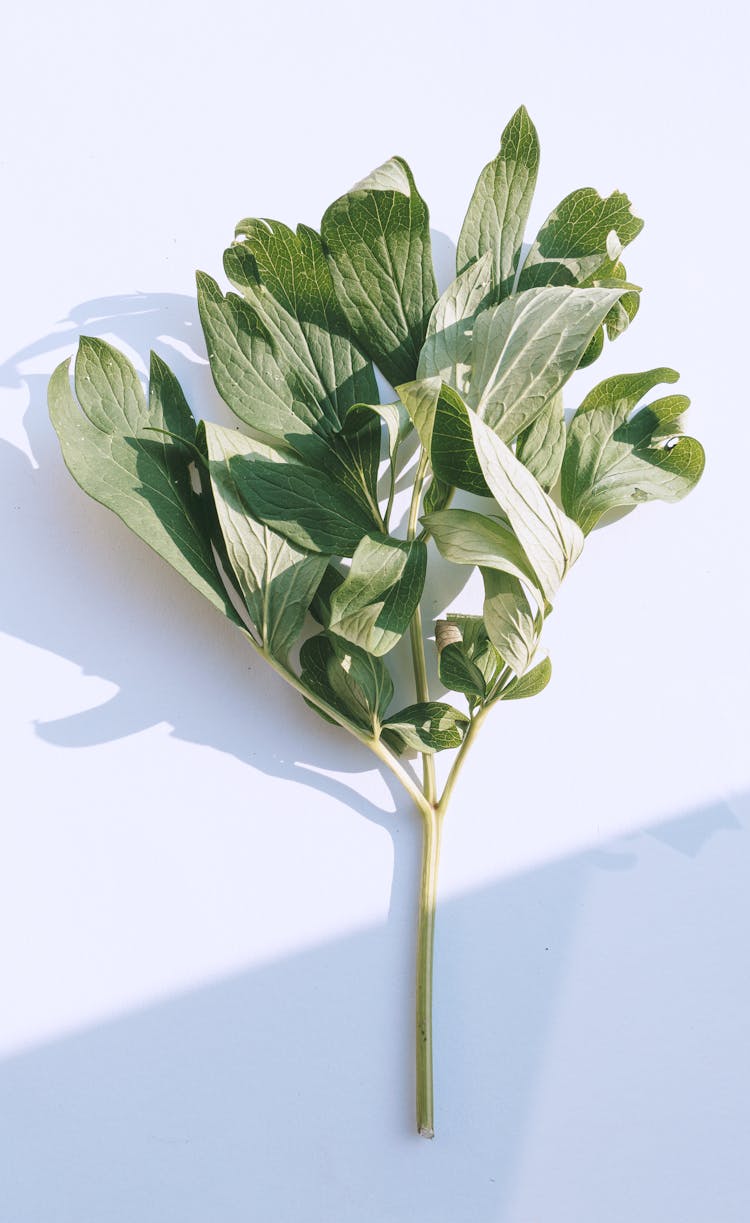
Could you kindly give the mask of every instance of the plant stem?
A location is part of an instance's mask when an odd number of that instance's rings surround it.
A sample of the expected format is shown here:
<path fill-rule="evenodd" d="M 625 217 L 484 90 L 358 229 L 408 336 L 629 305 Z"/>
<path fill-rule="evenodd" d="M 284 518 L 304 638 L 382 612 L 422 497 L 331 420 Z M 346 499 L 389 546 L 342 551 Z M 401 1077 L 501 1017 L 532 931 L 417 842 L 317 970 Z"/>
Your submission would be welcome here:
<path fill-rule="evenodd" d="M 417 701 L 421 703 L 429 701 L 429 691 L 427 677 L 421 611 L 418 604 L 410 624 L 410 637 Z M 407 540 L 411 541 L 415 538 L 421 493 L 428 469 L 428 454 L 422 449 L 416 470 L 407 526 Z M 437 797 L 436 779 L 433 756 L 429 753 L 422 753 L 423 761 L 423 788 L 425 796 L 430 804 L 435 804 Z"/>
<path fill-rule="evenodd" d="M 436 896 L 442 824 L 442 814 L 433 809 L 423 820 L 422 867 L 419 900 L 417 952 L 416 1009 L 416 1105 L 418 1134 L 428 1138 L 434 1137 L 433 1075 L 432 1054 L 432 993 Z"/>
<path fill-rule="evenodd" d="M 436 810 L 443 817 L 451 797 L 454 786 L 466 757 L 477 734 L 491 706 L 486 706 L 478 711 L 474 716 L 451 767 L 441 796 Z"/>

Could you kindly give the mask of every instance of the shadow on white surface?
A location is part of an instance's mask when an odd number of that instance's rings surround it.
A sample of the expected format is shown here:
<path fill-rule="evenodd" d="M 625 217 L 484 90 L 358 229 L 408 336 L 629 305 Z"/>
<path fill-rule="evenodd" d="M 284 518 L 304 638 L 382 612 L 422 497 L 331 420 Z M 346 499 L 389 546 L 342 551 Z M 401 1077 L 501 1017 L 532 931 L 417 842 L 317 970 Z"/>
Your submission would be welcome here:
<path fill-rule="evenodd" d="M 415 1223 L 459 1223 L 665 1223 L 747 1223 L 750 1193 L 739 1197 L 748 1119 L 747 1025 L 750 1002 L 742 915 L 746 908 L 748 803 L 705 808 L 595 853 L 584 853 L 443 904 L 438 921 L 436 1014 L 438 1138 L 430 1144 L 412 1134 L 412 925 L 399 905 L 387 924 L 155 1005 L 0 1064 L 5 1181 L 3 1218 L 14 1223 L 143 1223 L 269 1220 L 279 1223 Z"/>

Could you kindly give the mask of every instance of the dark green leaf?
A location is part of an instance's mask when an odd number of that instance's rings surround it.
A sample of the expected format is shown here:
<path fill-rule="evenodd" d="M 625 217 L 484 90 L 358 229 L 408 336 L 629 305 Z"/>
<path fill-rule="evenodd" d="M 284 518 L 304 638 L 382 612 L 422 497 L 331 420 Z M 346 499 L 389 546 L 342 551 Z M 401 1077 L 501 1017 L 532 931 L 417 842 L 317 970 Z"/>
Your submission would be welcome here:
<path fill-rule="evenodd" d="M 370 355 L 392 386 L 414 378 L 430 314 L 437 296 L 432 264 L 428 209 L 415 188 L 411 171 L 403 159 L 394 157 L 330 206 L 323 218 L 321 231 L 338 300 L 352 335 L 363 350 Z"/>
<path fill-rule="evenodd" d="M 483 618 L 480 616 L 457 613 L 448 613 L 447 620 L 449 624 L 458 628 L 461 634 L 463 649 L 467 658 L 476 665 L 483 677 L 488 690 L 494 685 L 504 668 L 504 660 L 490 640 Z"/>
<path fill-rule="evenodd" d="M 438 652 L 438 668 L 440 681 L 448 689 L 459 692 L 474 700 L 483 700 L 486 693 L 486 683 L 483 673 L 471 658 L 468 647 L 464 644 L 460 629 L 447 621 L 438 621 L 436 625 L 436 641 Z"/>
<path fill-rule="evenodd" d="M 523 265 L 518 282 L 518 291 L 546 285 L 573 285 L 582 283 L 617 261 L 623 248 L 637 236 L 643 227 L 643 221 L 633 215 L 631 203 L 626 195 L 617 191 L 603 199 L 594 188 L 582 188 L 569 194 L 549 216 L 539 233 Z"/>

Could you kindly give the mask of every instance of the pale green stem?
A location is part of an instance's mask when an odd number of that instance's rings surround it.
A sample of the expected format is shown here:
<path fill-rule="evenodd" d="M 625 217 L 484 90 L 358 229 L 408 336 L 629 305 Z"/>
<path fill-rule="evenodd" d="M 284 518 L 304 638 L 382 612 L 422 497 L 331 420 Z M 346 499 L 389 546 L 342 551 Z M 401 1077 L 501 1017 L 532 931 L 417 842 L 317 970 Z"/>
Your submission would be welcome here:
<path fill-rule="evenodd" d="M 441 796 L 437 808 L 439 815 L 444 816 L 456 782 L 462 766 L 474 740 L 491 706 L 486 706 L 475 714 L 451 767 Z"/>
<path fill-rule="evenodd" d="M 429 691 L 427 677 L 421 611 L 418 604 L 410 624 L 410 638 L 417 700 L 420 704 L 429 701 Z M 428 467 L 428 454 L 422 449 L 416 470 L 407 527 L 407 540 L 414 540 L 416 533 L 421 493 Z M 434 805 L 437 799 L 437 792 L 434 760 L 431 753 L 423 753 L 423 790 L 428 802 Z"/>
<path fill-rule="evenodd" d="M 432 997 L 436 898 L 442 824 L 442 814 L 433 810 L 423 821 L 422 861 L 418 920 L 416 1002 L 416 1105 L 418 1134 L 431 1139 L 434 1133 L 432 1027 Z"/>

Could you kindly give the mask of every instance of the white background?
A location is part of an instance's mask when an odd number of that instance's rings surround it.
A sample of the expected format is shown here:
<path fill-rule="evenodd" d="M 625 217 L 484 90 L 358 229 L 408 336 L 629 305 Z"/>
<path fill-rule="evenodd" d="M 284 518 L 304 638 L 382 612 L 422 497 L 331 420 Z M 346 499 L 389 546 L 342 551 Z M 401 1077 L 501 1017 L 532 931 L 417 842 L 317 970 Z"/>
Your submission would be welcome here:
<path fill-rule="evenodd" d="M 749 1216 L 748 928 L 750 923 L 747 502 L 746 59 L 738 6 L 555 4 L 496 5 L 215 3 L 21 4 L 5 26 L 3 66 L 2 589 L 0 604 L 3 857 L 0 862 L 2 1223 L 328 1223 L 745 1223 Z M 680 506 L 650 505 L 591 537 L 545 631 L 555 676 L 542 697 L 495 712 L 457 790 L 445 837 L 436 961 L 437 1139 L 429 1144 L 412 1133 L 412 997 L 419 826 L 406 801 L 344 735 L 324 725 L 248 653 L 239 635 L 109 513 L 88 500 L 67 476 L 44 408 L 47 376 L 83 333 L 106 336 L 143 364 L 152 345 L 175 366 L 197 414 L 220 417 L 193 300 L 195 267 L 217 274 L 236 220 L 249 214 L 317 224 L 326 204 L 392 153 L 407 156 L 429 205 L 443 281 L 470 193 L 509 116 L 524 101 L 541 133 L 542 164 L 532 224 L 576 186 L 626 189 L 647 226 L 626 258 L 631 277 L 646 288 L 638 321 L 570 391 L 568 407 L 602 376 L 667 364 L 678 368 L 709 463 L 700 488 Z M 432 587 L 434 608 L 453 592 Z"/>

